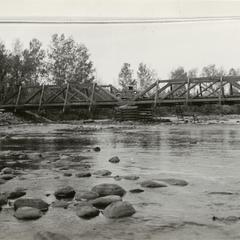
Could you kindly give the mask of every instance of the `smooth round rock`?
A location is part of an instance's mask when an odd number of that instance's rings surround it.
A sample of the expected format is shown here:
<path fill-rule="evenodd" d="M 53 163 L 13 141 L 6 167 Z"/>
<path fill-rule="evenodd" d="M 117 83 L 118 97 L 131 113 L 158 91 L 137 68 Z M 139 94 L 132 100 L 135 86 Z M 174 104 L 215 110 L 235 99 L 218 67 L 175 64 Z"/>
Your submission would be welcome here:
<path fill-rule="evenodd" d="M 122 197 L 126 192 L 122 187 L 116 184 L 111 184 L 105 183 L 107 184 L 101 184 L 97 185 L 91 189 L 93 190 L 91 191 L 98 193 L 100 197 L 111 195 L 117 195 Z"/>
<path fill-rule="evenodd" d="M 120 161 L 119 157 L 115 156 L 111 158 L 110 157 L 109 162 L 114 163 L 119 163 Z"/>
<path fill-rule="evenodd" d="M 73 176 L 72 175 L 72 173 L 68 172 L 64 172 L 64 174 L 63 175 L 67 177 Z"/>
<path fill-rule="evenodd" d="M 82 205 L 84 206 L 80 206 L 77 208 L 77 212 L 76 213 L 78 217 L 79 215 L 79 217 L 87 219 L 92 218 L 98 216 L 100 212 L 99 211 L 99 210 L 92 206 L 88 205 Z"/>
<path fill-rule="evenodd" d="M 14 178 L 15 176 L 12 174 L 4 174 L 0 176 L 1 179 L 6 180 L 10 180 Z"/>
<path fill-rule="evenodd" d="M 159 179 L 159 180 L 167 183 L 168 184 L 178 186 L 187 186 L 188 184 L 188 182 L 184 180 L 171 178 L 167 178 L 169 179 Z"/>
<path fill-rule="evenodd" d="M 91 177 L 91 173 L 89 172 L 82 172 L 75 174 L 76 177 L 81 178 L 87 177 Z"/>
<path fill-rule="evenodd" d="M 33 239 L 36 240 L 70 240 L 70 238 L 69 238 L 64 235 L 60 234 L 47 231 L 48 232 L 39 232 L 35 234 Z"/>
<path fill-rule="evenodd" d="M 135 175 L 125 175 L 127 176 L 122 176 L 123 179 L 128 180 L 135 180 L 139 179 L 139 176 Z"/>
<path fill-rule="evenodd" d="M 66 201 L 62 200 L 59 200 L 55 201 L 52 205 L 52 207 L 57 208 L 62 208 L 67 209 L 70 203 L 69 203 Z"/>
<path fill-rule="evenodd" d="M 14 172 L 14 169 L 7 167 L 3 168 L 1 171 L 1 173 L 6 174 L 14 174 L 15 170 Z"/>
<path fill-rule="evenodd" d="M 95 199 L 91 201 L 90 201 L 93 206 L 100 209 L 104 209 L 105 208 L 112 203 L 118 201 L 122 201 L 122 198 L 120 196 L 114 195 L 108 195 L 110 196 L 100 197 Z"/>
<path fill-rule="evenodd" d="M 14 214 L 14 215 L 17 219 L 28 220 L 34 220 L 40 218 L 42 216 L 42 212 L 39 209 L 30 207 L 20 207 L 22 208 L 18 208 Z"/>
<path fill-rule="evenodd" d="M 22 188 L 17 188 L 13 191 L 8 193 L 8 199 L 14 199 L 19 198 L 25 195 L 26 195 L 26 191 Z"/>
<path fill-rule="evenodd" d="M 99 196 L 99 194 L 95 192 L 91 191 L 87 191 L 89 192 L 80 192 L 75 195 L 75 200 L 78 201 L 85 200 L 89 201 L 87 200 L 92 200 L 98 198 Z"/>
<path fill-rule="evenodd" d="M 14 202 L 14 209 L 17 210 L 18 208 L 25 207 L 29 207 L 36 208 L 42 211 L 47 211 L 49 206 L 50 205 L 41 199 L 36 199 L 24 198 L 20 198 L 18 199 Z"/>
<path fill-rule="evenodd" d="M 6 182 L 6 180 L 0 178 L 0 185 L 3 184 L 7 183 Z"/>
<path fill-rule="evenodd" d="M 38 161 L 36 160 L 41 160 L 42 158 L 42 154 L 40 153 L 27 153 L 27 158 L 31 160 Z"/>
<path fill-rule="evenodd" d="M 102 169 L 103 170 L 98 170 L 93 173 L 93 175 L 104 176 L 109 176 L 113 173 L 112 172 L 108 170 Z"/>
<path fill-rule="evenodd" d="M 75 195 L 75 191 L 71 186 L 68 186 L 61 188 L 57 190 L 54 194 L 57 199 L 68 198 L 73 198 Z"/>
<path fill-rule="evenodd" d="M 167 187 L 167 185 L 160 183 L 149 180 L 147 181 L 145 181 L 141 183 L 142 188 L 143 187 L 150 188 L 156 188 Z"/>
<path fill-rule="evenodd" d="M 140 189 L 136 188 L 138 189 L 133 189 L 129 190 L 129 192 L 134 193 L 141 193 L 145 191 L 142 189 Z"/>
<path fill-rule="evenodd" d="M 116 218 L 129 217 L 133 215 L 136 211 L 132 205 L 128 202 L 124 201 L 116 201 L 118 202 L 114 202 L 107 207 L 105 209 L 103 213 L 104 215 L 105 216 L 109 218 Z"/>
<path fill-rule="evenodd" d="M 101 151 L 100 147 L 95 147 L 92 149 L 96 152 L 100 152 Z"/>
<path fill-rule="evenodd" d="M 8 195 L 4 193 L 1 193 L 0 196 L 0 206 L 7 204 L 8 200 Z"/>

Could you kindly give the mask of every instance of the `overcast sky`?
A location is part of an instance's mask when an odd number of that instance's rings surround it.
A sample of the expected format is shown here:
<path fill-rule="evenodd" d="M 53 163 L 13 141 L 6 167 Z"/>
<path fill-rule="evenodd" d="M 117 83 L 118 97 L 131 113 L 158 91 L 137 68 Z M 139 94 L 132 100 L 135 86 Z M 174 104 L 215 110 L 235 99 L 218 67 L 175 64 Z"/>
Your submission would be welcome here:
<path fill-rule="evenodd" d="M 67 35 L 72 35 L 75 40 L 84 43 L 88 48 L 97 71 L 97 76 L 105 83 L 112 83 L 116 85 L 117 81 L 117 77 L 121 67 L 124 62 L 129 62 L 136 71 L 139 62 L 143 62 L 156 70 L 160 78 L 168 78 L 170 70 L 179 66 L 183 66 L 188 70 L 195 67 L 201 69 L 203 66 L 214 63 L 227 69 L 231 67 L 240 67 L 240 20 L 233 21 L 218 21 L 185 23 L 116 25 L 38 25 L 16 24 L 0 24 L 0 38 L 10 49 L 15 38 L 19 38 L 26 46 L 30 39 L 38 38 L 46 47 L 53 33 L 64 33 Z M 240 11 L 240 1 L 199 1 L 195 0 L 187 1 L 172 1 L 140 0 L 136 1 L 116 0 L 94 0 L 96 1 L 70 0 L 66 1 L 60 0 L 40 0 L 26 0 L 18 1 L 10 0 L 6 1 L 0 0 L 1 4 L 0 17 L 4 18 L 15 17 L 36 17 L 40 16 L 63 17 L 125 17 L 129 18 L 138 17 L 183 17 L 216 16 L 237 16 Z"/>

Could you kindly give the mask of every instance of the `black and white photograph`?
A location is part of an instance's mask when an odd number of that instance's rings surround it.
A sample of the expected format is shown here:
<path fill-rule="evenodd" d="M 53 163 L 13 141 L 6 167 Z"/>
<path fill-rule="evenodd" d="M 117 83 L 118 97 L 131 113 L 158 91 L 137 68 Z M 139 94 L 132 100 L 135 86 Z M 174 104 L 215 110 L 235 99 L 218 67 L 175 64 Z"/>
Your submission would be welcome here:
<path fill-rule="evenodd" d="M 0 240 L 235 240 L 240 239 L 240 0 L 7 0 L 0 0 Z"/>

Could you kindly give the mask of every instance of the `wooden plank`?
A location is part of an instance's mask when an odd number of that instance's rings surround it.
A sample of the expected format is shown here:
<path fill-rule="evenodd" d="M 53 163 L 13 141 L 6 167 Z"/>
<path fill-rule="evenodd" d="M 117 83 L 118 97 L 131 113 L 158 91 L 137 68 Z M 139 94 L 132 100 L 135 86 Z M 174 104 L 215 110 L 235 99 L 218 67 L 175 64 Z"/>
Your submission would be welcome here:
<path fill-rule="evenodd" d="M 97 83 L 93 82 L 92 90 L 90 102 L 89 108 L 89 112 L 91 112 L 92 111 L 92 107 L 94 102 L 94 94 L 95 92 L 96 84 Z"/>
<path fill-rule="evenodd" d="M 63 106 L 63 110 L 62 110 L 64 114 L 66 107 L 68 97 L 69 85 L 70 85 L 68 82 L 66 89 L 64 102 Z"/>
<path fill-rule="evenodd" d="M 229 83 L 229 93 L 231 97 L 233 94 L 233 87 L 231 83 Z"/>
<path fill-rule="evenodd" d="M 156 85 L 156 90 L 154 102 L 154 108 L 156 108 L 157 104 L 157 102 L 159 94 L 159 80 L 157 80 Z"/>
<path fill-rule="evenodd" d="M 41 89 L 38 89 L 37 92 L 36 92 L 29 97 L 25 102 L 27 104 L 28 103 L 34 98 L 41 92 Z"/>
<path fill-rule="evenodd" d="M 173 86 L 169 86 L 171 87 L 171 91 L 165 96 L 162 98 L 165 99 L 169 96 L 172 95 L 173 98 L 173 93 L 174 93 L 184 86 L 185 86 L 186 82 L 186 79 L 185 82 L 180 85 L 173 90 L 172 87 Z"/>
<path fill-rule="evenodd" d="M 97 85 L 96 84 L 96 88 L 97 88 L 102 91 L 107 95 L 117 101 L 119 101 L 121 100 L 114 95 L 103 88 L 101 86 Z"/>
<path fill-rule="evenodd" d="M 167 84 L 158 90 L 158 97 L 160 93 L 167 89 L 170 85 L 168 82 Z M 152 94 L 149 98 L 153 98 L 155 95 L 156 94 Z"/>
<path fill-rule="evenodd" d="M 202 85 L 203 84 L 199 83 L 199 87 L 200 93 L 199 93 L 201 97 L 203 96 L 202 91 Z M 198 95 L 198 94 L 197 93 L 197 95 Z"/>
<path fill-rule="evenodd" d="M 223 87 L 228 83 L 226 82 L 222 84 L 222 86 L 220 86 L 215 89 L 209 94 L 205 97 L 209 97 L 213 95 L 213 94 L 218 92 L 220 89 L 221 90 L 222 87 Z M 218 93 L 218 96 L 221 94 L 221 91 L 220 92 L 220 93 Z"/>
<path fill-rule="evenodd" d="M 143 96 L 148 92 L 154 88 L 156 86 L 157 82 L 157 81 L 152 84 L 146 89 L 135 96 L 133 100 L 134 100 L 134 101 Z"/>
<path fill-rule="evenodd" d="M 42 104 L 44 93 L 44 91 L 45 85 L 42 85 L 42 88 L 39 102 L 38 113 L 41 109 Z"/>
<path fill-rule="evenodd" d="M 64 102 L 64 98 L 63 98 L 59 95 L 62 94 L 66 89 L 66 87 L 64 87 L 64 88 L 59 90 L 57 93 L 52 96 L 49 97 L 46 101 L 47 103 L 51 103 L 53 101 L 58 97 L 61 97 Z"/>
<path fill-rule="evenodd" d="M 190 92 L 190 78 L 187 78 L 187 88 L 186 101 L 187 106 L 188 104 L 188 103 Z"/>
<path fill-rule="evenodd" d="M 198 97 L 198 96 L 209 89 L 215 84 L 220 81 L 218 80 L 220 79 L 217 80 L 213 82 L 209 85 L 203 89 L 202 89 L 200 93 L 195 96 L 194 98 Z"/>
<path fill-rule="evenodd" d="M 194 84 L 189 86 L 189 94 L 190 94 L 190 90 L 197 86 L 199 83 L 194 83 Z M 184 92 L 179 95 L 179 97 L 180 97 L 184 96 L 187 92 L 187 90 L 184 91 Z M 190 95 L 188 96 L 190 97 Z"/>
<path fill-rule="evenodd" d="M 91 100 L 86 94 L 75 88 L 73 88 L 73 91 L 77 92 L 77 93 L 81 96 L 88 102 L 92 101 Z"/>
<path fill-rule="evenodd" d="M 20 98 L 22 87 L 20 84 L 18 91 L 17 99 L 15 105 L 15 110 L 14 110 L 16 113 L 17 109 L 17 108 Z"/>

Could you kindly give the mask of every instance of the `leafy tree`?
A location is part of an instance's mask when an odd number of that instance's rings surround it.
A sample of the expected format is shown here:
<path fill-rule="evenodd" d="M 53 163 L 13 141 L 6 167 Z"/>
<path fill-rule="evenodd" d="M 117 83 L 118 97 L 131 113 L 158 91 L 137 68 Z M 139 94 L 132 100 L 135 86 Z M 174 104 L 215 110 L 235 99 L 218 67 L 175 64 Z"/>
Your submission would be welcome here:
<path fill-rule="evenodd" d="M 124 63 L 122 67 L 118 76 L 118 80 L 119 84 L 123 89 L 126 88 L 131 85 L 134 86 L 136 86 L 136 82 L 133 78 L 133 70 L 131 69 L 131 65 L 128 63 Z"/>
<path fill-rule="evenodd" d="M 151 85 L 154 81 L 156 81 L 157 76 L 155 71 L 147 67 L 146 64 L 140 63 L 138 67 L 137 76 L 137 81 L 141 90 L 145 89 Z"/>
<path fill-rule="evenodd" d="M 217 77 L 224 76 L 226 74 L 223 68 L 217 68 L 215 64 L 210 64 L 210 65 L 203 67 L 201 74 L 201 76 L 206 77 Z"/>
<path fill-rule="evenodd" d="M 173 70 L 170 74 L 170 78 L 173 79 L 184 79 L 186 80 L 188 76 L 187 71 L 186 73 L 183 67 L 178 67 L 177 69 Z M 179 89 L 174 92 L 174 95 L 177 96 L 181 95 L 186 90 L 185 87 L 183 87 Z M 176 90 L 174 89 L 178 88 L 178 84 L 174 84 L 172 90 Z"/>
<path fill-rule="evenodd" d="M 92 82 L 94 79 L 94 70 L 92 61 L 88 58 L 90 58 L 87 48 L 82 44 L 76 43 L 72 37 L 66 38 L 64 34 L 59 35 L 57 34 L 53 34 L 51 42 L 50 49 L 48 53 L 48 57 L 49 61 L 48 66 L 49 75 L 52 79 L 54 83 L 58 85 L 62 85 L 68 81 L 85 82 Z"/>
<path fill-rule="evenodd" d="M 9 82 L 12 86 L 21 84 L 26 85 L 37 85 L 41 79 L 44 67 L 44 64 L 45 52 L 42 48 L 42 45 L 40 41 L 36 39 L 32 39 L 29 44 L 29 48 L 23 50 L 21 42 L 18 39 L 15 43 L 13 51 L 9 56 L 9 63 L 11 67 L 10 69 Z"/>
<path fill-rule="evenodd" d="M 1 99 L 4 96 L 6 88 L 8 84 L 7 77 L 10 69 L 9 60 L 9 54 L 5 47 L 5 46 L 1 41 L 0 44 L 0 93 Z"/>
<path fill-rule="evenodd" d="M 240 69 L 231 68 L 228 73 L 229 76 L 240 76 Z"/>
<path fill-rule="evenodd" d="M 197 74 L 198 70 L 197 68 L 192 68 L 194 69 L 190 69 L 187 74 L 188 77 L 191 78 L 197 78 Z"/>

